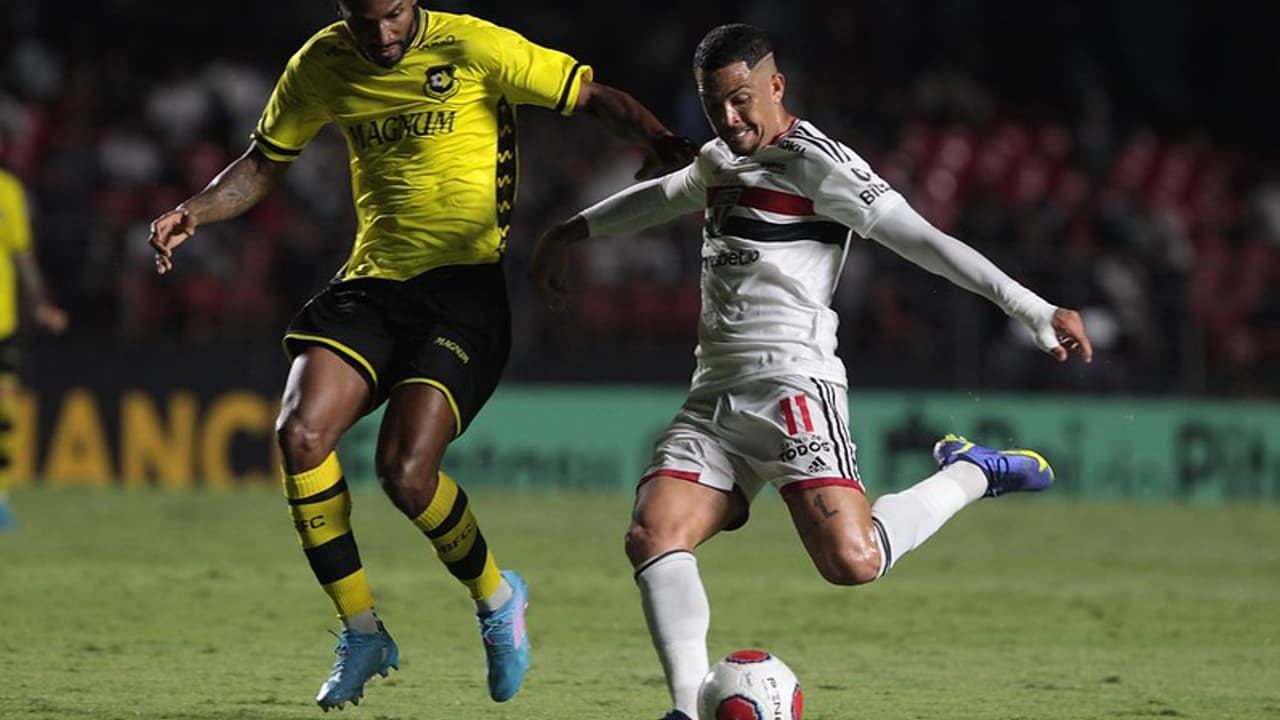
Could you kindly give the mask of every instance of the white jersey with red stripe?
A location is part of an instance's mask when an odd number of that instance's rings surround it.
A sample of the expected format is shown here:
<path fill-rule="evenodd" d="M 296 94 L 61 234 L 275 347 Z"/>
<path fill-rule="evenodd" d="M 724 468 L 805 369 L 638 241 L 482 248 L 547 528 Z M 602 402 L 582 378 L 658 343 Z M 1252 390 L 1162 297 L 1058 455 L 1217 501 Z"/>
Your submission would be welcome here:
<path fill-rule="evenodd" d="M 845 385 L 846 369 L 836 354 L 838 316 L 830 306 L 851 237 L 850 231 L 865 238 L 880 217 L 903 199 L 850 148 L 829 138 L 807 121 L 797 121 L 770 144 L 749 156 L 735 156 L 719 138 L 704 145 L 696 162 L 671 179 L 682 184 L 682 194 L 703 197 L 706 209 L 701 256 L 702 311 L 692 390 L 717 389 L 750 379 L 784 374 L 814 377 Z"/>
<path fill-rule="evenodd" d="M 720 139 L 705 144 L 693 164 L 671 174 L 627 188 L 580 212 L 590 238 L 632 232 L 699 210 L 705 211 L 702 253 L 702 309 L 693 390 L 718 389 L 756 378 L 793 375 L 846 384 L 845 369 L 835 353 L 838 318 L 830 306 L 852 232 L 880 243 L 911 262 L 993 302 L 1026 327 L 1039 347 L 1052 352 L 1059 344 L 1053 322 L 1056 308 L 1008 276 L 973 248 L 933 227 L 848 147 L 827 137 L 806 121 L 796 121 L 769 144 L 749 156 L 735 156 Z"/>

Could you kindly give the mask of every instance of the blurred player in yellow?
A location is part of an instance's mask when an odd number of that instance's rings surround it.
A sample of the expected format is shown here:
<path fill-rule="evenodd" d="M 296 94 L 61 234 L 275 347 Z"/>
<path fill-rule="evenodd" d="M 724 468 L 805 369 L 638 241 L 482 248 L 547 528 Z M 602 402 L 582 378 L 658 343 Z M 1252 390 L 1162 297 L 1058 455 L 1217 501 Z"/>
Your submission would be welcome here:
<path fill-rule="evenodd" d="M 340 436 L 361 416 L 387 401 L 376 453 L 377 477 L 390 500 L 425 534 L 450 572 L 467 587 L 474 600 L 487 659 L 490 696 L 504 702 L 519 690 L 530 658 L 524 623 L 527 589 L 519 573 L 499 570 L 460 487 L 439 469 L 447 444 L 464 431 L 496 387 L 510 349 L 510 316 L 502 264 L 516 188 L 516 106 L 530 103 L 568 116 L 579 109 L 595 116 L 611 131 L 644 147 L 647 157 L 639 176 L 689 163 L 697 148 L 672 134 L 633 96 L 593 81 L 592 68 L 563 53 L 538 46 L 513 31 L 470 16 L 420 9 L 410 0 L 339 0 L 340 21 L 320 30 L 292 57 L 275 87 L 246 151 L 199 193 L 154 220 L 150 239 L 161 275 L 172 269 L 175 249 L 200 226 L 240 215 L 264 197 L 323 125 L 336 122 L 347 140 L 358 229 L 351 254 L 330 285 L 304 307 L 286 331 L 285 344 L 292 360 L 277 426 L 290 513 L 311 567 L 344 622 L 331 674 L 316 699 L 325 710 L 360 700 L 366 680 L 398 666 L 398 649 L 374 611 L 374 602 L 350 527 L 351 498 L 334 450 Z"/>
<path fill-rule="evenodd" d="M 14 435 L 14 407 L 18 385 L 19 356 L 15 336 L 19 326 L 19 285 L 24 293 L 35 325 L 54 334 L 64 332 L 68 322 L 66 313 L 51 301 L 33 252 L 31 228 L 24 189 L 17 177 L 0 168 L 0 248 L 4 252 L 0 264 L 0 531 L 13 528 L 15 523 L 8 502 L 7 492 L 12 480 L 12 443 Z M 4 131 L 0 128 L 0 160 L 4 159 L 6 139 Z"/>

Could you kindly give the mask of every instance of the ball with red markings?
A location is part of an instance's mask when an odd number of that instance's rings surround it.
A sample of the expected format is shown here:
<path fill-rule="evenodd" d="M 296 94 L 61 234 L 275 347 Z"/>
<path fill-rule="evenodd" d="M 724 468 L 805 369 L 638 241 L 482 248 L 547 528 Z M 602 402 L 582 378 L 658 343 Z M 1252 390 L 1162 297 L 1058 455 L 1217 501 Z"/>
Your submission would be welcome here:
<path fill-rule="evenodd" d="M 698 712 L 700 720 L 803 720 L 803 693 L 795 675 L 783 661 L 763 650 L 747 649 L 734 652 L 714 664 L 702 681 L 698 694 Z"/>

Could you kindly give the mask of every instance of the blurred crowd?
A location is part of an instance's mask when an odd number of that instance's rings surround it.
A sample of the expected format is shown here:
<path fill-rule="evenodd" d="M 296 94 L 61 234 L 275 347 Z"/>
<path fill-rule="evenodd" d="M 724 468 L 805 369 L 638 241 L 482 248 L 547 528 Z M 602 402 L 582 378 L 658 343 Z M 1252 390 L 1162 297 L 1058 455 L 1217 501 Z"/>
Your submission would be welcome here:
<path fill-rule="evenodd" d="M 441 2 L 429 7 L 476 13 L 594 65 L 597 79 L 633 92 L 679 132 L 703 141 L 710 137 L 689 77 L 691 51 L 706 29 L 726 21 L 748 21 L 770 29 L 787 82 L 790 108 L 861 153 L 932 222 L 975 247 L 1048 300 L 1083 309 L 1098 351 L 1095 365 L 1056 373 L 999 311 L 865 240 L 855 240 L 835 303 L 842 316 L 841 349 L 854 385 L 1280 395 L 1280 157 L 1266 142 L 1277 121 L 1275 97 L 1258 99 L 1280 68 L 1260 29 L 1277 11 L 1266 3 L 1126 3 L 1124 9 L 1086 3 L 925 2 L 780 4 L 760 2 L 651 3 L 614 9 L 607 18 L 586 19 L 569 3 Z M 0 0 L 8 25 L 0 29 L 0 163 L 24 179 L 33 199 L 40 259 L 56 296 L 73 314 L 76 332 L 103 343 L 176 338 L 195 343 L 260 337 L 274 343 L 292 312 L 336 272 L 349 249 L 353 226 L 344 139 L 330 128 L 307 148 L 278 191 L 245 218 L 202 229 L 178 254 L 174 275 L 156 278 L 146 241 L 148 221 L 199 188 L 248 145 L 248 135 L 285 60 L 312 32 L 335 17 L 330 2 L 282 0 L 268 18 L 247 2 L 206 3 L 163 15 L 140 0 L 86 2 L 73 29 L 47 3 Z M 698 309 L 699 217 L 634 236 L 585 244 L 573 265 L 574 303 L 562 314 L 543 311 L 525 278 L 528 253 L 539 229 L 625 185 L 639 166 L 638 155 L 587 120 L 527 109 L 520 117 L 520 192 L 507 262 L 518 329 L 510 376 L 532 380 L 682 381 L 687 377 Z"/>

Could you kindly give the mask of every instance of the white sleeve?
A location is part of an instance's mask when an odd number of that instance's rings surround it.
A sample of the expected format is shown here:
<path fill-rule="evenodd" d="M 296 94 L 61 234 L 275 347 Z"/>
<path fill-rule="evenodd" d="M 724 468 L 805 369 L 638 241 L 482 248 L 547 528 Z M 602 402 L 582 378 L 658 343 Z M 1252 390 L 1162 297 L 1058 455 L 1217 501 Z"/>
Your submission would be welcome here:
<path fill-rule="evenodd" d="M 706 208 L 706 189 L 701 168 L 703 164 L 701 156 L 694 162 L 678 171 L 628 187 L 583 210 L 580 215 L 587 222 L 589 237 L 604 237 L 630 233 L 667 222 L 679 216 Z"/>
<path fill-rule="evenodd" d="M 862 237 L 867 237 L 883 215 L 906 200 L 877 174 L 863 159 L 842 143 L 831 146 L 831 154 L 826 154 L 813 147 L 807 148 L 800 166 L 802 175 L 801 184 L 813 199 L 815 212 L 835 220 L 848 227 Z"/>
<path fill-rule="evenodd" d="M 917 265 L 946 278 L 958 286 L 987 298 L 1007 314 L 1018 319 L 1027 327 L 1038 346 L 1045 351 L 1050 351 L 1059 344 L 1051 323 L 1055 307 L 1011 278 L 973 248 L 937 229 L 904 202 L 883 213 L 872 231 L 872 238 Z"/>

